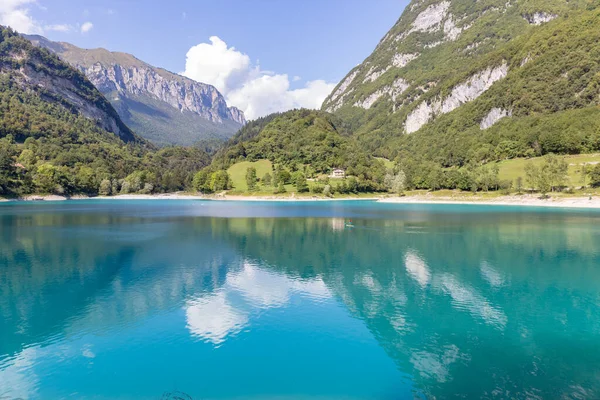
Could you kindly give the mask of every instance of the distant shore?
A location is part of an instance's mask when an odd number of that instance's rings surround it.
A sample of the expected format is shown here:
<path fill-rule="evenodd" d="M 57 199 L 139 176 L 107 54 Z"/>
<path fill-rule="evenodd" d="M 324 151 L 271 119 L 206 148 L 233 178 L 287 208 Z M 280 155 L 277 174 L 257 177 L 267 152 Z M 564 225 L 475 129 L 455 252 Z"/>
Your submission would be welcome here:
<path fill-rule="evenodd" d="M 378 202 L 384 203 L 405 204 L 450 204 L 473 205 L 521 206 L 528 207 L 547 207 L 570 208 L 587 208 L 600 209 L 600 197 L 583 197 L 579 196 L 567 197 L 551 197 L 547 199 L 543 199 L 538 195 L 510 195 L 491 198 L 475 198 L 471 199 L 463 197 L 458 197 L 454 198 L 448 197 L 420 196 L 395 197 L 379 199 Z"/>
<path fill-rule="evenodd" d="M 0 198 L 0 202 L 19 202 L 83 200 L 89 199 L 102 200 L 195 200 L 242 201 L 300 202 L 329 201 L 372 201 L 391 204 L 447 204 L 515 206 L 542 207 L 582 208 L 600 209 L 600 197 L 567 196 L 561 195 L 543 199 L 538 195 L 512 195 L 491 197 L 463 194 L 455 196 L 438 196 L 430 194 L 424 195 L 411 195 L 400 197 L 381 196 L 377 197 L 357 197 L 327 198 L 323 197 L 267 195 L 263 196 L 229 195 L 213 195 L 209 196 L 184 193 L 170 193 L 166 194 L 140 195 L 134 194 L 105 197 L 101 196 L 95 197 L 80 196 L 68 197 L 53 195 L 32 195 L 21 198 L 9 199 Z"/>

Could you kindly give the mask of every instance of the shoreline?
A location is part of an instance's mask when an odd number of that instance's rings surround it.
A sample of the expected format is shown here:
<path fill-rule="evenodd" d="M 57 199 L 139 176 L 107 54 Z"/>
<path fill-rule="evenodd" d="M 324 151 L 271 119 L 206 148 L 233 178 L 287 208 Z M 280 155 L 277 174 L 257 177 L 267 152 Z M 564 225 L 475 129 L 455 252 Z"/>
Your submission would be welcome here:
<path fill-rule="evenodd" d="M 590 201 L 589 197 L 555 197 L 547 199 L 542 199 L 536 196 L 529 195 L 515 196 L 510 195 L 489 199 L 482 199 L 450 198 L 445 197 L 435 198 L 424 196 L 390 197 L 378 200 L 379 203 L 396 204 L 422 204 L 459 205 L 475 205 L 498 206 L 533 207 L 566 208 L 587 209 L 600 209 L 600 198 L 593 198 Z"/>
<path fill-rule="evenodd" d="M 552 197 L 548 199 L 542 199 L 534 195 L 509 195 L 490 198 L 442 197 L 438 197 L 427 195 L 418 195 L 399 197 L 364 197 L 328 198 L 319 197 L 263 196 L 223 195 L 204 196 L 200 195 L 176 193 L 168 194 L 140 195 L 99 196 L 95 197 L 80 196 L 68 197 L 53 195 L 34 195 L 11 199 L 0 198 L 0 202 L 34 202 L 92 200 L 193 200 L 244 202 L 329 202 L 352 201 L 370 201 L 387 204 L 410 204 L 469 205 L 504 206 L 535 207 L 574 208 L 600 209 L 600 197 L 589 198 L 580 196 L 566 197 Z"/>

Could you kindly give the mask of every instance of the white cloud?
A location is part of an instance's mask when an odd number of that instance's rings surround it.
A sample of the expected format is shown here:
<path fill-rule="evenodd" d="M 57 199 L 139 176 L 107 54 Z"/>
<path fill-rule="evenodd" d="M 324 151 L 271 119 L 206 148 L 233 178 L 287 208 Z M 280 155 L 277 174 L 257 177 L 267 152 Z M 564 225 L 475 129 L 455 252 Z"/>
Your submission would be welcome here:
<path fill-rule="evenodd" d="M 222 93 L 226 93 L 238 86 L 245 81 L 252 72 L 250 58 L 232 47 L 228 48 L 226 43 L 216 36 L 214 36 L 209 39 L 212 44 L 202 43 L 190 48 L 186 57 L 186 66 L 184 75 L 201 82 L 212 84 Z"/>
<path fill-rule="evenodd" d="M 33 18 L 30 13 L 29 5 L 33 4 L 36 0 L 0 0 L 0 24 L 2 25 L 9 26 L 22 33 L 39 34 L 43 32 L 43 30 L 39 24 Z"/>
<path fill-rule="evenodd" d="M 94 26 L 93 23 L 89 22 L 85 22 L 82 24 L 80 29 L 82 34 L 89 32 L 93 27 Z"/>
<path fill-rule="evenodd" d="M 217 36 L 213 36 L 209 39 L 211 43 L 202 43 L 190 48 L 186 56 L 186 66 L 183 75 L 195 80 L 213 85 L 225 96 L 229 104 L 242 109 L 248 119 L 254 119 L 275 112 L 288 110 L 294 108 L 319 108 L 324 99 L 334 88 L 336 84 L 318 80 L 307 82 L 304 88 L 290 90 L 290 79 L 287 74 L 278 74 L 262 70 L 258 64 L 253 64 L 249 56 L 231 47 Z M 299 80 L 294 77 L 293 81 Z"/>
<path fill-rule="evenodd" d="M 48 31 L 65 32 L 63 33 L 69 32 L 72 30 L 72 26 L 67 24 L 56 24 L 54 25 L 48 25 L 44 26 L 44 31 Z"/>
<path fill-rule="evenodd" d="M 47 9 L 33 0 L 0 0 L 0 25 L 9 26 L 21 33 L 34 34 L 43 34 L 46 32 L 61 32 L 65 33 L 73 31 L 74 27 L 68 24 L 51 24 L 45 25 L 34 18 L 31 14 L 30 6 L 34 5 L 39 9 L 44 11 Z M 91 29 L 91 23 L 89 29 Z"/>

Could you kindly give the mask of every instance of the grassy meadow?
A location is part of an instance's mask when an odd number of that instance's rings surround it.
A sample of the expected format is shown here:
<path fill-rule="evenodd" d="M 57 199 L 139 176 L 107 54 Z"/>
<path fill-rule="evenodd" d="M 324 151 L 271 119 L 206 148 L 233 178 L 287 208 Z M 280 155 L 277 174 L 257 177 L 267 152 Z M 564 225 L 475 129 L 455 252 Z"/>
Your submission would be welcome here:
<path fill-rule="evenodd" d="M 595 164 L 600 163 L 600 154 L 584 154 L 580 155 L 563 156 L 569 165 L 568 171 L 569 179 L 569 186 L 580 187 L 589 182 L 589 179 L 586 178 L 585 183 L 582 177 L 582 169 L 583 165 L 588 164 L 588 169 L 592 168 Z M 543 161 L 543 157 L 536 157 L 538 158 L 526 159 L 520 158 L 499 162 L 499 176 L 501 180 L 510 180 L 514 183 L 519 176 L 525 179 L 525 165 L 530 162 L 534 164 L 541 165 Z"/>

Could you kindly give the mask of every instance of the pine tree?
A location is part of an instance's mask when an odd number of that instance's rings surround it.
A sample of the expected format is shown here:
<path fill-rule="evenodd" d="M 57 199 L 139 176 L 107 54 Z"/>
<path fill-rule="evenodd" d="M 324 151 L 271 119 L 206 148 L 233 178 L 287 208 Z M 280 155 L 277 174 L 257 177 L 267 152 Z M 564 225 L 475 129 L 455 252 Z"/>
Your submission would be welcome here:
<path fill-rule="evenodd" d="M 257 175 L 256 168 L 254 167 L 248 167 L 246 173 L 246 181 L 248 189 L 248 191 L 256 191 L 257 189 Z"/>

